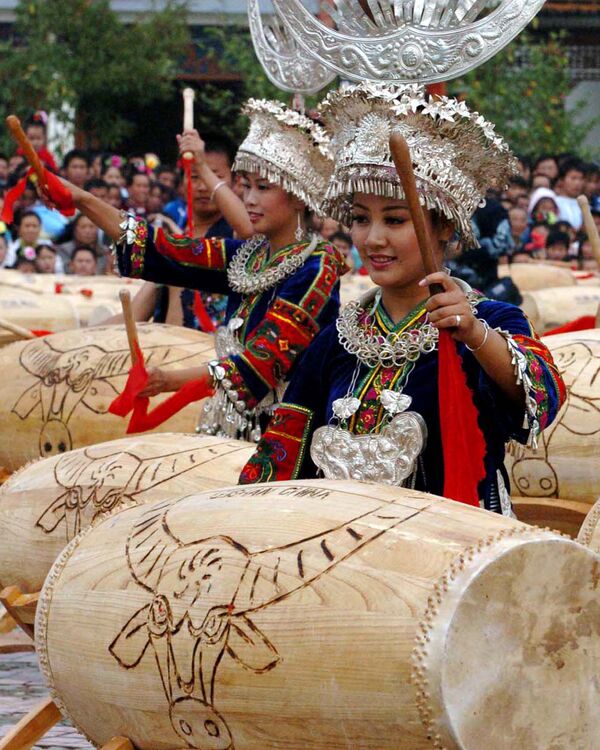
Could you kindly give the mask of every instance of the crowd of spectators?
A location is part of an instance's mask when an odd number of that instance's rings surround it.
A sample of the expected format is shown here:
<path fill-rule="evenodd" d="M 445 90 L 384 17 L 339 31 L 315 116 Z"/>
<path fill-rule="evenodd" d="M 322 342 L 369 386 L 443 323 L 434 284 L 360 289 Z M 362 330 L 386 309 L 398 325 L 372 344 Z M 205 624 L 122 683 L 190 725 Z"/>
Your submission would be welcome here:
<path fill-rule="evenodd" d="M 587 163 L 571 153 L 557 156 L 543 155 L 534 161 L 524 158 L 519 159 L 520 174 L 514 177 L 504 193 L 489 191 L 486 204 L 476 212 L 473 222 L 480 248 L 459 251 L 454 263 L 458 273 L 482 289 L 496 282 L 498 264 L 545 261 L 579 270 L 598 270 L 587 235 L 584 230 L 581 210 L 576 199 L 582 193 L 588 197 L 596 224 L 600 229 L 600 169 L 597 164 Z M 184 180 L 179 166 L 161 163 L 155 154 L 133 154 L 126 158 L 110 153 L 74 149 L 66 154 L 59 169 L 54 157 L 47 148 L 45 123 L 37 115 L 27 123 L 26 133 L 46 166 L 115 207 L 128 209 L 171 231 L 179 232 L 185 229 L 187 220 Z M 78 215 L 69 220 L 40 201 L 33 186 L 28 186 L 16 205 L 14 223 L 10 226 L 0 225 L 0 267 L 39 273 L 69 273 L 87 275 L 110 273 L 114 270 L 107 237 L 86 216 Z M 352 270 L 360 272 L 361 263 L 347 228 L 330 219 L 315 220 L 313 227 L 343 251 Z M 5 193 L 28 170 L 23 155 L 18 152 L 10 155 L 0 154 L 0 207 Z M 213 147 L 214 169 L 230 169 L 231 147 Z"/>

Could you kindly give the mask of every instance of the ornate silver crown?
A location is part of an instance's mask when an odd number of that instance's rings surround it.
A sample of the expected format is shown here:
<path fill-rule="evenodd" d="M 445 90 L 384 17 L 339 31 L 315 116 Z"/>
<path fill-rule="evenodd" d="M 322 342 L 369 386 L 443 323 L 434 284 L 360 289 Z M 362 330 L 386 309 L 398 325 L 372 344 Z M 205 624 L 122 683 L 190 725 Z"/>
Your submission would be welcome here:
<path fill-rule="evenodd" d="M 299 47 L 294 38 L 290 34 L 285 24 L 277 14 L 273 14 L 263 21 L 258 0 L 248 0 L 248 20 L 255 52 L 269 80 L 280 89 L 300 94 L 313 94 L 327 86 L 336 76 L 336 72 L 328 69 L 324 64 L 308 55 L 303 48 Z"/>
<path fill-rule="evenodd" d="M 298 48 L 304 50 L 304 66 L 307 58 L 350 80 L 396 83 L 420 82 L 425 83 L 444 81 L 466 73 L 492 57 L 511 41 L 530 21 L 543 5 L 545 0 L 334 0 L 330 13 L 337 28 L 331 28 L 313 16 L 301 0 L 272 0 L 281 22 Z"/>
<path fill-rule="evenodd" d="M 400 88 L 382 84 L 362 84 L 329 94 L 320 107 L 327 131 L 332 134 L 335 153 L 335 166 L 323 208 L 328 214 L 348 225 L 353 192 L 363 192 L 402 200 L 405 196 L 390 153 L 389 141 L 392 131 L 399 131 L 409 145 L 420 201 L 426 208 L 436 210 L 449 218 L 467 241 L 472 240 L 471 216 L 484 199 L 486 189 L 491 186 L 503 187 L 511 174 L 516 171 L 516 161 L 503 139 L 495 133 L 493 125 L 477 112 L 471 112 L 465 103 L 446 97 L 435 96 L 427 97 L 423 88 L 415 85 Z"/>
<path fill-rule="evenodd" d="M 333 167 L 330 140 L 322 127 L 307 117 L 276 101 L 249 99 L 242 112 L 250 117 L 250 126 L 248 134 L 239 148 L 234 165 L 236 171 L 253 172 L 281 187 L 301 200 L 312 210 L 319 213 Z"/>

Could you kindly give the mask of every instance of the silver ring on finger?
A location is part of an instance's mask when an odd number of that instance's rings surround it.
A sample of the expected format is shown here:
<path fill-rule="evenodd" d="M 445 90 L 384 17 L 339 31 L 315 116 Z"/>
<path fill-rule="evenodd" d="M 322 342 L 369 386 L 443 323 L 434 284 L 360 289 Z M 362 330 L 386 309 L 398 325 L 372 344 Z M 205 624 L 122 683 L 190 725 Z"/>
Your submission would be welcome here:
<path fill-rule="evenodd" d="M 456 320 L 456 326 L 457 328 L 460 327 L 461 320 L 461 316 L 460 314 L 456 314 L 455 316 Z"/>

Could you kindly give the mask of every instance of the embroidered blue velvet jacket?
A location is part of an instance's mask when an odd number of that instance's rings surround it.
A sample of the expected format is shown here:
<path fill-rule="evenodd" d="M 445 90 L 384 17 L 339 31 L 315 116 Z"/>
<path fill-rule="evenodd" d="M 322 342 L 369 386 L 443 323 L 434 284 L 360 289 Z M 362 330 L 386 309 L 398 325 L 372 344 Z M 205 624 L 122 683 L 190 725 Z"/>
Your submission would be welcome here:
<path fill-rule="evenodd" d="M 348 423 L 348 430 L 357 435 L 378 431 L 384 412 L 379 402 L 379 394 L 382 389 L 401 390 L 413 399 L 409 409 L 420 414 L 426 422 L 428 436 L 417 473 L 415 489 L 443 495 L 444 472 L 438 401 L 438 351 L 421 355 L 415 363 L 407 363 L 403 368 L 383 367 L 370 368 L 344 349 L 339 342 L 336 327 L 333 323 L 322 331 L 303 356 L 285 395 L 255 453 L 242 472 L 241 482 L 245 483 L 316 477 L 317 469 L 310 457 L 310 441 L 315 430 L 333 419 L 332 401 L 349 395 L 352 382 L 356 384 L 350 394 L 361 400 L 361 406 Z M 509 483 L 504 464 L 505 444 L 512 439 L 526 444 L 531 432 L 544 428 L 554 419 L 565 397 L 564 385 L 548 350 L 538 339 L 522 311 L 512 305 L 483 299 L 478 304 L 478 316 L 494 328 L 499 328 L 511 334 L 512 340 L 524 356 L 523 362 L 531 383 L 530 411 L 509 401 L 481 367 L 473 354 L 460 344 L 459 349 L 468 384 L 472 392 L 486 446 L 485 465 L 486 475 L 479 488 L 479 496 L 486 509 L 499 512 L 509 509 L 508 493 Z M 425 318 L 423 303 L 395 326 L 379 304 L 374 321 L 384 336 L 418 326 Z"/>
<path fill-rule="evenodd" d="M 222 359 L 221 363 L 239 398 L 250 410 L 280 384 L 288 379 L 298 357 L 322 328 L 336 319 L 339 308 L 339 278 L 347 270 L 342 255 L 331 245 L 321 241 L 301 267 L 274 287 L 262 293 L 243 295 L 229 288 L 227 268 L 243 242 L 239 240 L 207 238 L 193 239 L 182 236 L 170 236 L 162 228 L 151 229 L 144 220 L 139 220 L 116 249 L 120 274 L 166 284 L 228 295 L 226 322 L 236 316 L 244 321 L 238 333 L 244 351 Z M 248 270 L 255 271 L 274 267 L 291 254 L 303 252 L 306 242 L 283 248 L 269 258 L 260 252 L 250 259 Z"/>

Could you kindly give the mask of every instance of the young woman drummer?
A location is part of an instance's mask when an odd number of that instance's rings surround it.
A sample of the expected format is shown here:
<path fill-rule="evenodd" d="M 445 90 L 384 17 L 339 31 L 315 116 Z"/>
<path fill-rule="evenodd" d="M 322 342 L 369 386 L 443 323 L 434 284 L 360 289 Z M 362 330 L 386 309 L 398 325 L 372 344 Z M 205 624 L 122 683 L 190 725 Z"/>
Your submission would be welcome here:
<path fill-rule="evenodd" d="M 90 195 L 71 186 L 76 205 L 116 241 L 118 266 L 122 274 L 172 285 L 228 294 L 226 324 L 216 334 L 217 357 L 207 368 L 217 392 L 204 403 L 198 430 L 203 433 L 258 440 L 297 358 L 323 326 L 335 319 L 339 308 L 339 277 L 347 270 L 342 257 L 334 248 L 306 234 L 305 217 L 308 210 L 319 211 L 332 168 L 328 139 L 320 125 L 276 102 L 250 100 L 244 110 L 250 118 L 250 129 L 237 154 L 234 168 L 243 175 L 244 196 L 243 203 L 256 234 L 249 240 L 191 239 L 167 235 L 162 229 L 150 230 L 146 222 L 94 200 Z M 187 131 L 180 140 L 180 151 L 194 151 L 197 169 L 225 217 L 239 209 L 239 198 L 207 167 L 197 134 Z M 189 381 L 207 376 L 205 367 L 169 373 L 154 372 L 143 396 L 177 389 Z"/>
<path fill-rule="evenodd" d="M 503 463 L 506 443 L 512 439 L 531 445 L 554 418 L 564 398 L 564 386 L 547 349 L 539 342 L 522 311 L 512 305 L 488 300 L 442 271 L 425 278 L 414 228 L 389 149 L 390 133 L 397 128 L 409 145 L 421 204 L 426 210 L 440 268 L 445 246 L 457 230 L 466 242 L 472 241 L 471 217 L 489 185 L 504 185 L 513 168 L 513 158 L 491 124 L 456 100 L 427 96 L 415 86 L 397 92 L 378 85 L 361 85 L 328 95 L 322 111 L 335 148 L 335 166 L 325 205 L 328 214 L 351 225 L 352 238 L 376 288 L 360 300 L 346 306 L 336 321 L 323 330 L 302 358 L 282 402 L 240 480 L 244 483 L 318 476 L 402 484 L 443 495 L 446 477 L 461 466 L 444 467 L 439 391 L 438 332 L 450 330 L 461 359 L 481 432 L 483 460 L 474 502 L 492 511 L 511 513 L 508 479 Z M 429 297 L 429 284 L 440 284 L 444 291 Z"/>

